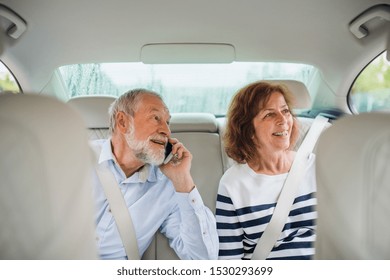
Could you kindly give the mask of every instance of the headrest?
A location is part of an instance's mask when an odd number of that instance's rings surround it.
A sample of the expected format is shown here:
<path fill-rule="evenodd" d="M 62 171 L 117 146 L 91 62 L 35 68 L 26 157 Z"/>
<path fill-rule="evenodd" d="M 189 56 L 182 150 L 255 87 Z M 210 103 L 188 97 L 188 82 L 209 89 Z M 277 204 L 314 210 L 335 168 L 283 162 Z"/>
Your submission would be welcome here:
<path fill-rule="evenodd" d="M 80 96 L 78 97 L 74 97 L 70 99 L 67 103 L 80 112 L 88 128 L 109 128 L 109 121 L 108 110 L 110 106 L 117 98 L 113 96 Z"/>
<path fill-rule="evenodd" d="M 311 100 L 311 98 L 307 88 L 305 84 L 299 81 L 293 80 L 266 80 L 264 81 L 272 84 L 274 83 L 281 84 L 287 87 L 293 95 L 294 100 L 294 109 L 310 109 L 312 105 Z"/>
<path fill-rule="evenodd" d="M 97 257 L 94 235 L 95 230 L 94 221 L 94 203 L 91 194 L 92 190 L 90 174 L 92 166 L 92 160 L 86 132 L 81 116 L 74 110 L 61 101 L 47 96 L 28 94 L 8 94 L 0 96 L 0 125 L 1 129 L 0 146 L 0 217 L 1 223 L 0 246 L 0 259 L 93 259 Z"/>
<path fill-rule="evenodd" d="M 344 117 L 337 120 L 321 136 L 318 143 L 316 161 L 318 213 L 316 251 L 316 259 L 390 259 L 390 224 L 388 220 L 390 213 L 390 205 L 388 201 L 390 196 L 390 113 L 365 113 L 363 114 Z"/>
<path fill-rule="evenodd" d="M 173 113 L 170 122 L 170 126 L 171 132 L 204 132 L 215 133 L 218 131 L 218 127 L 217 123 L 216 118 L 213 114 L 209 113 Z"/>

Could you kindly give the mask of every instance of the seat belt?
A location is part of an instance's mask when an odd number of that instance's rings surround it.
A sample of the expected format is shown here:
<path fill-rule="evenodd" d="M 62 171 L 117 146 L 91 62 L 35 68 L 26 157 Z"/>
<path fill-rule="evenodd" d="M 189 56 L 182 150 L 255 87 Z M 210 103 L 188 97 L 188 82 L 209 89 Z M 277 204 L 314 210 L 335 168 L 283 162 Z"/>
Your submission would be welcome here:
<path fill-rule="evenodd" d="M 124 199 L 113 173 L 109 169 L 101 167 L 99 164 L 96 164 L 96 171 L 101 183 L 109 205 L 112 214 L 114 218 L 127 255 L 129 260 L 139 260 L 140 258 L 138 249 L 138 245 L 132 220 Z M 93 149 L 98 159 L 100 155 L 101 148 L 96 145 L 93 145 Z"/>
<path fill-rule="evenodd" d="M 290 211 L 297 192 L 308 166 L 308 159 L 310 154 L 313 150 L 319 136 L 328 122 L 328 118 L 318 115 L 313 122 L 310 129 L 297 152 L 291 168 L 284 183 L 284 185 L 279 197 L 276 207 L 270 221 L 259 240 L 252 255 L 252 259 L 263 260 L 267 258 L 281 233 Z"/>

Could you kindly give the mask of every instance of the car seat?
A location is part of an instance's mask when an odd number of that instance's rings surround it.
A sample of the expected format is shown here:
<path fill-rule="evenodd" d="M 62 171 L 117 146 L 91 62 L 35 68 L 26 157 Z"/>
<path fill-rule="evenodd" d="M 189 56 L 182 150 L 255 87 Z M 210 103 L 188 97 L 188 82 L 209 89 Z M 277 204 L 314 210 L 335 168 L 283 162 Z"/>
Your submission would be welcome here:
<path fill-rule="evenodd" d="M 334 122 L 332 126 L 325 131 L 319 140 L 316 161 L 318 210 L 316 252 L 315 259 L 390 259 L 390 224 L 388 220 L 390 212 L 390 113 L 363 113 L 358 115 L 344 117 Z"/>
<path fill-rule="evenodd" d="M 95 233 L 92 188 L 90 182 L 92 159 L 82 118 L 77 112 L 59 100 L 47 96 L 30 94 L 5 94 L 0 96 L 0 125 L 1 129 L 0 146 L 1 153 L 0 164 L 0 259 L 38 259 L 42 260 L 55 259 L 97 259 L 97 251 L 95 243 Z"/>

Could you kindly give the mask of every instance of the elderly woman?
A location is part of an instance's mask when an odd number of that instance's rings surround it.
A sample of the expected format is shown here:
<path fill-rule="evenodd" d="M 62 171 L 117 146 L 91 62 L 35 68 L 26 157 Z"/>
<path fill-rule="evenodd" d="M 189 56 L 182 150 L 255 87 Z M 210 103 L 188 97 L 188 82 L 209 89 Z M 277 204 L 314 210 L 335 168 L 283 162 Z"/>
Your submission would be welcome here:
<path fill-rule="evenodd" d="M 221 179 L 219 187 L 216 208 L 216 216 L 220 247 L 219 252 L 219 259 L 252 259 L 253 252 L 272 216 L 275 206 L 295 157 L 296 152 L 292 150 L 297 138 L 298 133 L 297 120 L 291 112 L 291 97 L 288 89 L 282 86 L 263 82 L 257 82 L 248 85 L 240 90 L 234 97 L 230 105 L 227 117 L 227 125 L 224 140 L 226 152 L 235 162 L 226 172 Z M 316 201 L 315 196 L 316 189 L 314 157 L 312 153 L 309 158 L 309 165 L 282 231 L 271 251 L 266 259 L 310 259 L 314 256 L 315 224 L 316 215 L 315 208 Z"/>

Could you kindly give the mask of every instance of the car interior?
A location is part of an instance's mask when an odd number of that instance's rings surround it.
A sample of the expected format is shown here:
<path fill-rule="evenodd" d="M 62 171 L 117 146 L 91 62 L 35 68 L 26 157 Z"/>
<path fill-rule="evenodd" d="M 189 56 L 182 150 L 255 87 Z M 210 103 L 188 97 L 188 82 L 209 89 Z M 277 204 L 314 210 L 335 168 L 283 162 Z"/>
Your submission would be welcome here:
<path fill-rule="evenodd" d="M 203 199 L 204 203 L 215 213 L 215 204 L 219 182 L 222 175 L 231 165 L 233 161 L 226 154 L 223 148 L 223 142 L 222 137 L 225 125 L 225 118 L 217 118 L 211 113 L 178 113 L 171 116 L 170 127 L 173 137 L 179 139 L 193 154 L 193 160 L 191 172 Z M 115 98 L 96 96 L 84 96 L 70 99 L 67 103 L 81 114 L 87 126 L 88 130 L 89 139 L 99 139 L 109 137 L 109 127 L 107 115 L 108 109 Z M 144 259 L 178 259 L 173 250 L 169 247 L 167 239 L 161 234 L 157 232 L 155 241 L 144 255 Z M 287 81 L 278 81 L 293 89 L 298 90 L 292 92 L 300 102 L 296 105 L 302 109 L 311 107 L 310 97 L 304 84 L 299 82 L 286 80 Z M 305 136 L 313 120 L 312 118 L 298 117 L 301 125 L 299 135 L 295 149 L 297 149 Z"/>
<path fill-rule="evenodd" d="M 97 259 L 93 229 L 94 218 L 87 177 L 94 160 L 88 141 L 109 138 L 108 108 L 118 96 L 133 88 L 148 88 L 161 94 L 171 112 L 170 130 L 193 154 L 191 173 L 205 204 L 214 214 L 219 180 L 234 161 L 225 154 L 223 140 L 227 108 L 234 93 L 250 82 L 261 80 L 286 85 L 294 96 L 294 112 L 299 122 L 299 138 L 293 150 L 298 149 L 317 114 L 330 120 L 316 147 L 318 218 L 316 259 L 390 259 L 390 228 L 385 221 L 390 212 L 388 183 L 390 171 L 390 2 L 386 0 L 355 0 L 241 1 L 227 0 L 207 1 L 151 0 L 145 1 L 123 0 L 101 1 L 55 1 L 45 0 L 23 1 L 0 0 L 0 79 L 14 81 L 14 86 L 7 88 L 0 83 L 1 162 L 0 203 L 2 227 L 0 231 L 0 259 Z M 164 235 L 157 233 L 150 247 L 143 256 L 144 260 L 178 260 Z M 380 73 L 370 71 L 375 67 Z"/>

